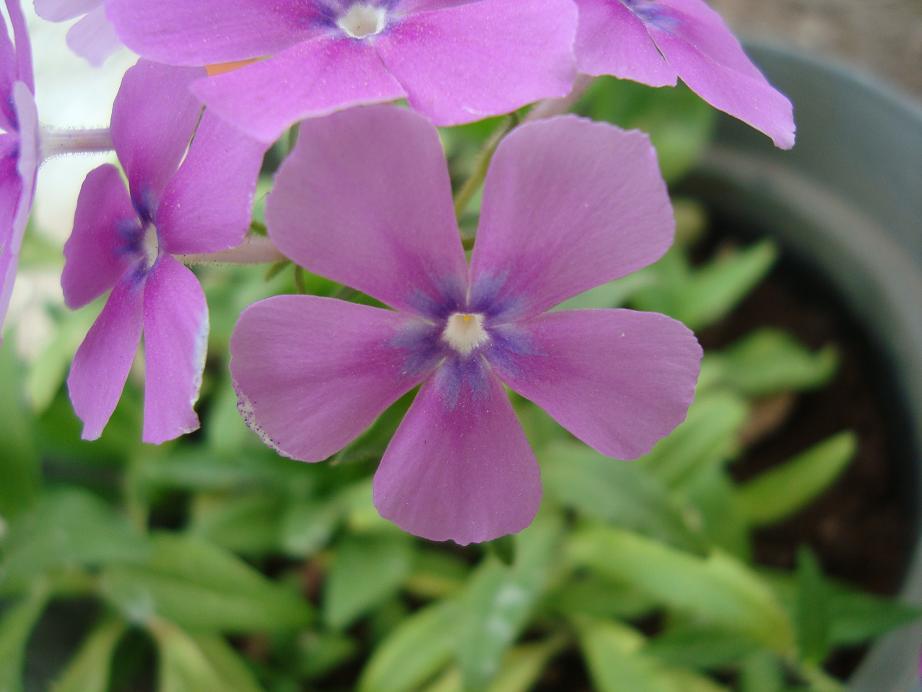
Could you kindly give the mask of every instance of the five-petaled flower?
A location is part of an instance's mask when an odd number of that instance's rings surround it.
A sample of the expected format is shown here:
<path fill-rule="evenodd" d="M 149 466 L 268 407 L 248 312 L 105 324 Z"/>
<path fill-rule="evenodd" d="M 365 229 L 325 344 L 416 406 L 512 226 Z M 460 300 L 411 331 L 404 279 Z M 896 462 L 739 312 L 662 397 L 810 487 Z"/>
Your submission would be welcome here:
<path fill-rule="evenodd" d="M 196 82 L 191 88 L 211 110 L 253 136 L 270 143 L 294 122 L 360 104 L 378 103 L 403 98 L 438 125 L 460 124 L 511 111 L 541 98 L 564 96 L 570 89 L 575 75 L 573 49 L 578 14 L 572 0 L 284 0 L 156 0 L 107 0 L 108 13 L 124 43 L 145 58 L 169 64 L 198 66 L 254 60 L 253 64 Z"/>
<path fill-rule="evenodd" d="M 231 341 L 231 369 L 242 412 L 251 427 L 280 454 L 306 461 L 324 460 L 360 434 L 387 407 L 419 384 L 422 388 L 386 450 L 374 480 L 375 503 L 381 514 L 409 532 L 434 540 L 453 540 L 460 544 L 489 540 L 527 527 L 538 509 L 541 493 L 539 468 L 505 391 L 504 384 L 549 412 L 565 428 L 606 456 L 637 458 L 684 419 L 695 387 L 702 351 L 690 330 L 664 315 L 617 309 L 547 312 L 565 299 L 635 271 L 658 259 L 672 243 L 675 220 L 648 136 L 569 116 L 520 126 L 499 145 L 486 180 L 479 232 L 468 268 L 453 211 L 449 177 L 436 129 L 413 111 L 374 105 L 303 122 L 297 147 L 279 171 L 266 211 L 271 236 L 281 251 L 310 270 L 368 293 L 395 311 L 315 296 L 279 296 L 257 303 L 243 313 Z"/>
<path fill-rule="evenodd" d="M 40 130 L 34 97 L 34 83 L 30 43 L 24 18 L 18 0 L 5 0 L 13 32 L 12 41 L 2 16 L 0 16 L 0 337 L 12 294 L 22 242 L 32 205 L 40 156 Z"/>
<path fill-rule="evenodd" d="M 158 444 L 199 427 L 194 409 L 204 365 L 208 328 L 207 304 L 195 275 L 172 255 L 214 252 L 239 245 L 249 228 L 253 196 L 265 145 L 243 136 L 217 118 L 202 113 L 202 107 L 189 93 L 188 84 L 202 74 L 201 69 L 168 67 L 142 61 L 126 73 L 112 111 L 112 142 L 128 178 L 129 194 L 116 167 L 104 164 L 89 174 L 80 193 L 73 234 L 65 247 L 66 263 L 61 281 L 66 301 L 71 308 L 81 307 L 112 288 L 106 305 L 75 356 L 67 384 L 74 409 L 84 423 L 83 438 L 99 438 L 117 404 L 136 353 L 143 329 L 146 367 L 143 440 Z"/>
<path fill-rule="evenodd" d="M 72 51 L 83 57 L 94 66 L 100 66 L 121 44 L 112 25 L 107 18 L 104 0 L 35 0 L 35 10 L 39 16 L 50 21 L 59 22 L 66 21 L 80 17 L 79 21 L 72 26 L 67 35 L 67 42 Z"/>
<path fill-rule="evenodd" d="M 745 122 L 769 136 L 778 147 L 789 149 L 794 145 L 795 131 L 792 105 L 786 97 L 772 87 L 744 53 L 739 43 L 718 14 L 703 0 L 576 0 L 580 15 L 576 44 L 578 70 L 589 75 L 611 75 L 655 86 L 675 85 L 678 77 L 711 105 Z"/>

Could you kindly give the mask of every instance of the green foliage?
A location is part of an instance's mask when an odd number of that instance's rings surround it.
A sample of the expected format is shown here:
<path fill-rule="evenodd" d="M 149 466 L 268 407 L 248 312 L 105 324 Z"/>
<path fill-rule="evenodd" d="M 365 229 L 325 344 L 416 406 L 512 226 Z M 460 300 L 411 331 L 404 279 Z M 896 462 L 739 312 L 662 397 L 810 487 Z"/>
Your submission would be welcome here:
<path fill-rule="evenodd" d="M 191 536 L 180 537 L 168 534 L 152 536 L 153 551 L 144 564 L 110 566 L 101 573 L 103 596 L 131 622 L 148 623 L 161 618 L 174 622 L 191 630 L 218 630 L 227 632 L 267 631 L 293 629 L 308 624 L 312 618 L 311 607 L 291 589 L 270 581 L 229 552 Z"/>
<path fill-rule="evenodd" d="M 8 337 L 0 346 L 0 409 L 0 448 L 2 452 L 3 471 L 0 480 L 0 516 L 11 517 L 21 512 L 33 503 L 38 493 L 40 482 L 39 458 L 35 442 L 34 424 L 26 402 L 23 387 L 23 372 L 14 352 L 13 339 Z"/>
<path fill-rule="evenodd" d="M 571 437 L 551 417 L 517 395 L 511 397 L 542 467 L 545 498 L 536 523 L 516 537 L 462 548 L 413 539 L 382 519 L 373 508 L 371 475 L 414 396 L 407 394 L 327 464 L 300 464 L 275 456 L 242 423 L 228 372 L 228 339 L 242 308 L 263 297 L 299 291 L 369 303 L 369 299 L 285 262 L 276 267 L 200 268 L 211 311 L 210 359 L 200 407 L 204 431 L 158 448 L 139 443 L 143 393 L 133 377 L 102 440 L 84 444 L 63 383 L 67 362 L 93 314 L 52 312 L 58 331 L 27 369 L 15 359 L 9 338 L 0 353 L 0 689 L 20 691 L 23 669 L 44 656 L 43 627 L 34 628 L 51 599 L 78 597 L 99 607 L 99 621 L 85 623 L 85 637 L 55 677 L 54 692 L 95 692 L 128 688 L 140 678 L 163 692 L 237 692 L 356 689 L 360 692 L 525 692 L 587 673 L 600 692 L 775 692 L 837 689 L 821 668 L 838 647 L 861 645 L 922 617 L 918 608 L 861 592 L 822 573 L 820 557 L 802 549 L 795 570 L 771 573 L 754 563 L 754 530 L 787 519 L 821 496 L 846 469 L 860 441 L 844 431 L 742 483 L 734 481 L 754 439 L 773 434 L 781 423 L 762 420 L 765 399 L 796 402 L 799 393 L 824 387 L 835 377 L 839 359 L 835 343 L 814 351 L 778 328 L 757 328 L 721 350 L 707 350 L 696 399 L 685 422 L 636 463 L 606 459 Z M 676 200 L 676 245 L 654 266 L 571 299 L 562 309 L 625 307 L 664 312 L 699 330 L 718 327 L 770 273 L 780 253 L 771 243 L 704 242 L 708 214 L 695 200 Z M 580 107 L 586 114 L 651 132 L 668 180 L 678 180 L 706 144 L 714 114 L 685 88 L 656 90 L 606 78 L 589 92 Z M 483 146 L 517 119 L 500 118 L 442 132 L 457 189 L 484 163 Z M 470 185 L 462 229 L 475 229 L 481 196 Z M 35 247 L 26 251 L 44 263 L 59 261 L 59 249 Z M 261 234 L 264 197 L 271 184 L 262 180 L 254 232 Z"/>
<path fill-rule="evenodd" d="M 839 476 L 853 457 L 856 450 L 857 441 L 853 433 L 845 432 L 834 436 L 820 443 L 781 465 L 769 470 L 739 488 L 739 501 L 745 514 L 754 525 L 765 525 L 777 522 L 795 513 L 807 505 L 830 486 Z"/>

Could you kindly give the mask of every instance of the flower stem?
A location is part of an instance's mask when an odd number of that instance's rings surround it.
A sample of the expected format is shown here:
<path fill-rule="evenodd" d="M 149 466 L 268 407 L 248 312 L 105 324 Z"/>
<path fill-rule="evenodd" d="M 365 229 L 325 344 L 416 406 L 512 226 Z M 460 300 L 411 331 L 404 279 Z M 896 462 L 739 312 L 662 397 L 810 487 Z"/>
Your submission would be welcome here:
<path fill-rule="evenodd" d="M 181 255 L 177 257 L 183 264 L 190 265 L 223 264 L 237 264 L 241 265 L 260 264 L 271 264 L 286 261 L 285 257 L 274 245 L 268 237 L 250 235 L 237 247 L 214 253 L 203 254 Z"/>
<path fill-rule="evenodd" d="M 484 145 L 477 157 L 474 170 L 455 196 L 455 212 L 460 219 L 484 181 L 494 154 L 502 139 L 520 124 L 565 114 L 579 101 L 594 79 L 587 75 L 578 75 L 571 91 L 566 97 L 541 101 L 521 120 L 515 112 L 509 116 L 504 126 L 497 130 Z"/>
<path fill-rule="evenodd" d="M 482 185 L 484 181 L 494 154 L 501 140 L 519 124 L 519 119 L 517 115 L 513 114 L 507 118 L 506 123 L 489 138 L 477 156 L 475 167 L 472 173 L 459 190 L 455 197 L 455 214 L 460 218 Z"/>
<path fill-rule="evenodd" d="M 107 152 L 114 148 L 110 130 L 106 128 L 98 129 L 59 129 L 43 127 L 41 131 L 41 153 L 43 159 L 69 154 L 77 154 Z"/>

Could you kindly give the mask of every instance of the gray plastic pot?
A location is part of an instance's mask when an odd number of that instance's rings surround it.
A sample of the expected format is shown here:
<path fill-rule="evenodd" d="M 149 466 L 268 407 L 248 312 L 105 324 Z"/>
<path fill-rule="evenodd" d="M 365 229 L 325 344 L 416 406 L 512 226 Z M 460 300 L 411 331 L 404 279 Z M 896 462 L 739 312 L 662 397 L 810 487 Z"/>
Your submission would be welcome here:
<path fill-rule="evenodd" d="M 717 210 L 773 234 L 787 251 L 821 274 L 872 339 L 894 375 L 895 407 L 906 412 L 912 468 L 903 470 L 911 482 L 909 493 L 914 511 L 914 547 L 900 597 L 922 605 L 922 511 L 922 244 L 922 108 L 907 97 L 845 68 L 781 47 L 750 45 L 751 56 L 767 75 L 795 104 L 799 141 L 790 153 L 774 149 L 765 137 L 726 117 L 719 124 L 716 144 L 690 179 L 687 187 Z M 922 625 L 898 631 L 876 643 L 851 680 L 849 689 L 862 692 L 907 692 L 917 688 Z M 902 563 L 906 556 L 893 556 Z"/>

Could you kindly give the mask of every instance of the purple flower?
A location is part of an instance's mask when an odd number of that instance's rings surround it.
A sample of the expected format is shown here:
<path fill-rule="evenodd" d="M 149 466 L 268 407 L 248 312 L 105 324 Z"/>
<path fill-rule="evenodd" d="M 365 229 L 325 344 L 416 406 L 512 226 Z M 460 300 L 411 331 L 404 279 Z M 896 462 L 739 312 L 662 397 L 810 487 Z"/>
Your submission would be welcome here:
<path fill-rule="evenodd" d="M 572 47 L 576 29 L 577 11 L 570 0 L 279 0 L 270 3 L 262 0 L 108 0 L 108 13 L 124 43 L 143 57 L 170 64 L 198 66 L 265 58 L 242 69 L 197 81 L 192 88 L 210 109 L 255 137 L 270 143 L 287 127 L 304 118 L 325 115 L 350 106 L 408 98 L 411 105 L 441 126 L 464 123 L 513 110 L 538 99 L 566 95 L 575 75 Z"/>
<path fill-rule="evenodd" d="M 13 290 L 22 242 L 32 205 L 40 154 L 40 131 L 34 97 L 34 84 L 29 37 L 24 19 L 18 0 L 5 0 L 12 27 L 14 42 L 10 39 L 5 22 L 0 16 L 0 337 Z"/>
<path fill-rule="evenodd" d="M 194 274 L 173 255 L 214 252 L 240 244 L 248 230 L 255 184 L 265 148 L 206 113 L 188 91 L 188 84 L 202 73 L 201 69 L 169 67 L 141 61 L 125 74 L 112 114 L 112 140 L 128 180 L 129 194 L 116 167 L 105 164 L 89 174 L 80 193 L 73 234 L 65 247 L 66 264 L 61 280 L 68 307 L 79 308 L 111 289 L 106 305 L 75 356 L 68 382 L 73 407 L 84 424 L 83 439 L 99 438 L 120 397 L 143 332 L 146 368 L 143 441 L 158 444 L 198 428 L 198 420 L 193 408 L 198 395 L 206 351 L 208 316 L 204 294 Z"/>
<path fill-rule="evenodd" d="M 60 22 L 82 17 L 67 33 L 67 42 L 72 51 L 83 57 L 94 66 L 100 66 L 121 44 L 112 25 L 107 18 L 103 0 L 35 0 L 35 10 L 39 16 L 50 21 Z"/>
<path fill-rule="evenodd" d="M 792 105 L 786 97 L 772 87 L 744 53 L 739 43 L 718 14 L 703 0 L 576 0 L 580 15 L 576 44 L 577 68 L 583 73 L 593 75 L 611 75 L 655 86 L 675 85 L 679 77 L 705 101 L 768 135 L 779 148 L 790 149 L 795 142 L 795 130 Z"/>
<path fill-rule="evenodd" d="M 536 514 L 541 494 L 539 468 L 505 392 L 505 385 L 542 407 L 572 433 L 607 456 L 635 459 L 686 417 L 699 369 L 701 350 L 690 330 L 663 315 L 622 310 L 547 311 L 565 299 L 644 267 L 659 258 L 672 243 L 674 223 L 668 196 L 647 136 L 568 116 L 520 126 L 499 145 L 486 180 L 480 227 L 468 269 L 452 207 L 450 180 L 436 130 L 418 115 L 402 109 L 376 105 L 303 122 L 298 145 L 280 171 L 266 208 L 271 237 L 282 252 L 312 271 L 356 288 L 393 307 L 394 311 L 314 296 L 280 296 L 253 305 L 242 315 L 231 341 L 231 369 L 246 422 L 281 454 L 308 462 L 325 459 L 362 433 L 387 406 L 421 383 L 421 390 L 386 451 L 374 481 L 375 503 L 381 514 L 408 531 L 433 540 L 484 541 L 525 528 Z"/>

